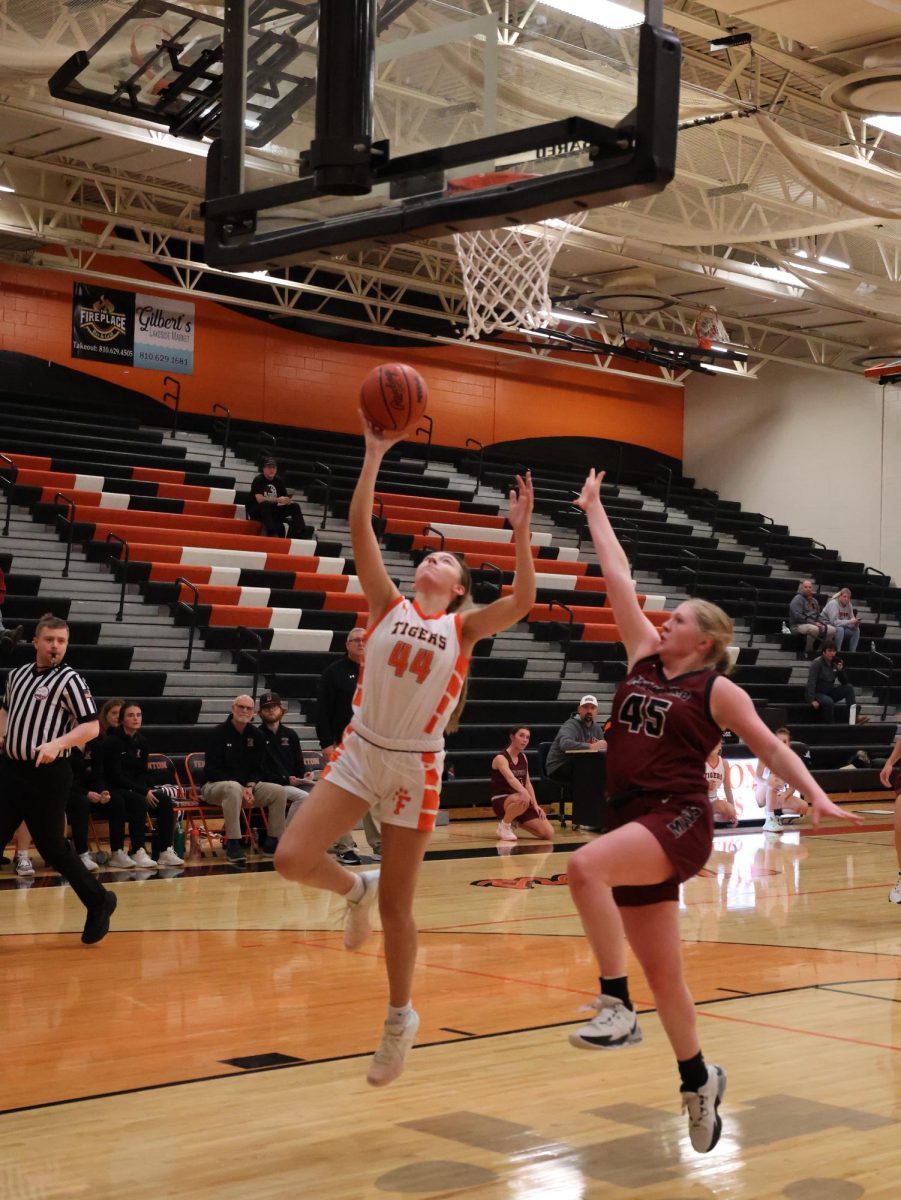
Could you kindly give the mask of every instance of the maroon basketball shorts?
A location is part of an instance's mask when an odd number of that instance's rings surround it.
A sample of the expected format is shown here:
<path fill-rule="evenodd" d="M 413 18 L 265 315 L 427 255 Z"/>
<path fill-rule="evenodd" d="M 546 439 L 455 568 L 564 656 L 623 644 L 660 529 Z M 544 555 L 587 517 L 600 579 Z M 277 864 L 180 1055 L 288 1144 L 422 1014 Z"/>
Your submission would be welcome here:
<path fill-rule="evenodd" d="M 672 864 L 673 872 L 669 879 L 658 884 L 646 886 L 621 886 L 612 888 L 615 901 L 621 907 L 642 906 L 665 901 L 677 901 L 681 883 L 696 875 L 705 865 L 711 853 L 713 842 L 713 810 L 705 792 L 693 796 L 666 796 L 645 794 L 629 799 L 623 806 L 609 805 L 608 820 L 611 830 L 635 822 L 642 824 L 655 836 Z"/>
<path fill-rule="evenodd" d="M 492 798 L 491 802 L 493 810 L 498 820 L 504 820 L 505 808 L 506 801 L 510 798 L 510 794 Z M 540 819 L 541 814 L 535 805 L 530 802 L 529 807 L 517 817 L 514 819 L 516 823 L 522 823 L 536 819 Z"/>

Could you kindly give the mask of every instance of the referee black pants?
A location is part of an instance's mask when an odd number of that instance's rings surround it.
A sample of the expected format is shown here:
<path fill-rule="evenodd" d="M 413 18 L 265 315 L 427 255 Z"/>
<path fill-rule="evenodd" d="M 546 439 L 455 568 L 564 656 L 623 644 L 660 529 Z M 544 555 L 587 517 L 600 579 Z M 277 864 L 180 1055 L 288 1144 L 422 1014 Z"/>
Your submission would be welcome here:
<path fill-rule="evenodd" d="M 107 891 L 83 864 L 65 835 L 66 807 L 71 788 L 72 772 L 68 759 L 60 758 L 43 766 L 2 757 L 0 761 L 0 846 L 6 846 L 20 822 L 24 821 L 44 862 L 68 880 L 76 894 L 86 908 L 95 907 L 104 900 Z"/>

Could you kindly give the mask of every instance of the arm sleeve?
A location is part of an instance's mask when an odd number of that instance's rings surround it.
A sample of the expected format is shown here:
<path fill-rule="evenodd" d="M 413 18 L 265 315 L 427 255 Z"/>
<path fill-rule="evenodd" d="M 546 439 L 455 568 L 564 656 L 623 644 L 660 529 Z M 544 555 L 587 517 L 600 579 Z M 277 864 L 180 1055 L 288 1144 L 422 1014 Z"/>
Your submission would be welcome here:
<path fill-rule="evenodd" d="M 97 718 L 97 709 L 92 695 L 85 681 L 80 675 L 73 673 L 70 677 L 63 690 L 61 698 L 64 705 L 77 723 L 93 720 Z"/>
<path fill-rule="evenodd" d="M 796 625 L 805 623 L 803 612 L 803 602 L 800 594 L 796 594 L 792 599 L 789 606 L 789 624 Z"/>
<path fill-rule="evenodd" d="M 575 749 L 584 748 L 586 743 L 583 739 L 575 736 L 577 732 L 574 721 L 571 717 L 561 728 L 558 734 L 557 741 L 558 748 L 564 752 Z"/>
<path fill-rule="evenodd" d="M 817 658 L 810 666 L 805 691 L 805 696 L 808 702 L 812 702 L 815 697 L 819 676 L 820 661 Z"/>

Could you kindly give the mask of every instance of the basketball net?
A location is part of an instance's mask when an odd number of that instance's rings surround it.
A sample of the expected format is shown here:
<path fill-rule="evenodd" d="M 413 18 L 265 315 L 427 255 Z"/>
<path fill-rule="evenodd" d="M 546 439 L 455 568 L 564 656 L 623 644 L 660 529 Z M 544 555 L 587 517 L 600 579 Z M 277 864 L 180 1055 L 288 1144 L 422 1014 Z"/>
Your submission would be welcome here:
<path fill-rule="evenodd" d="M 714 307 L 706 306 L 699 313 L 694 323 L 693 330 L 699 345 L 703 349 L 710 349 L 714 343 L 724 344 L 729 342 L 728 334 Z"/>
<path fill-rule="evenodd" d="M 551 302 L 548 289 L 551 266 L 569 228 L 581 226 L 588 212 L 583 211 L 563 218 L 554 218 L 535 224 L 454 234 L 454 240 L 461 267 L 469 321 L 465 337 L 476 340 L 483 334 L 506 328 L 537 330 L 548 324 Z"/>

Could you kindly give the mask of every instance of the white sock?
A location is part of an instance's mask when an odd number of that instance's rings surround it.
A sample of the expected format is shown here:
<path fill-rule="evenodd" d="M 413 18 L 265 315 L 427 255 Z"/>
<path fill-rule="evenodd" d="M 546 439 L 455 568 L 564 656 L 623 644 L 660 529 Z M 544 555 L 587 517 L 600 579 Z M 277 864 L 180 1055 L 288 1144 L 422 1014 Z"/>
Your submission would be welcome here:
<path fill-rule="evenodd" d="M 412 1013 L 412 1002 L 408 1001 L 403 1007 L 395 1007 L 389 1004 L 387 1007 L 387 1023 L 392 1025 L 403 1024 L 408 1016 Z"/>
<path fill-rule="evenodd" d="M 361 875 L 355 873 L 353 884 L 350 890 L 346 895 L 346 899 L 353 903 L 359 902 L 365 893 L 365 885 Z"/>

